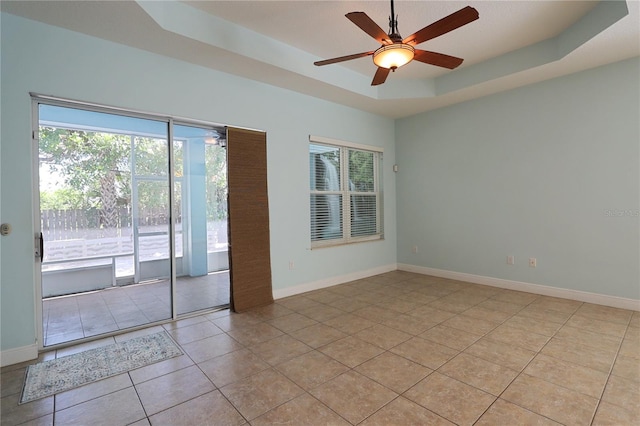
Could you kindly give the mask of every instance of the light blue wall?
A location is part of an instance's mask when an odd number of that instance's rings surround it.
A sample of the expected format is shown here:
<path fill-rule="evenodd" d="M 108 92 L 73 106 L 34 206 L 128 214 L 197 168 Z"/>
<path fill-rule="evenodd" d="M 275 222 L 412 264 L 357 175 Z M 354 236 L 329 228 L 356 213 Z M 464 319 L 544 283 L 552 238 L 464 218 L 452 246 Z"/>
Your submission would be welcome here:
<path fill-rule="evenodd" d="M 398 262 L 413 265 L 634 299 L 640 299 L 640 113 L 640 59 L 629 60 L 536 84 L 396 121 L 396 155 L 400 170 L 397 176 L 398 229 Z M 537 268 L 528 267 L 528 257 L 537 257 Z M 506 264 L 507 255 L 515 255 L 516 265 Z M 412 253 L 412 247 L 418 245 L 418 254 Z"/>
<path fill-rule="evenodd" d="M 390 170 L 394 162 L 394 124 L 392 120 L 271 86 L 57 28 L 3 13 L 1 24 L 1 160 L 1 221 L 11 223 L 15 229 L 10 236 L 1 238 L 1 350 L 33 345 L 35 337 L 35 285 L 33 250 L 32 154 L 30 145 L 31 107 L 29 91 L 101 104 L 264 130 L 268 136 L 268 177 L 273 281 L 274 289 L 281 289 L 396 263 L 395 174 Z M 385 240 L 336 248 L 309 251 L 308 134 L 385 147 Z M 295 269 L 289 271 L 289 259 L 294 261 Z"/>

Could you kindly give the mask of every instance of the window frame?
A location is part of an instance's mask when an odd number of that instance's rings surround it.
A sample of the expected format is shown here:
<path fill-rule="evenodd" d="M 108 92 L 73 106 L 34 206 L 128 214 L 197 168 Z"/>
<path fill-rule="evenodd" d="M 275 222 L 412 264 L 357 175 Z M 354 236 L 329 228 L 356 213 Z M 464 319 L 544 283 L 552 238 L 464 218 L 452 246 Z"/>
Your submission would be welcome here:
<path fill-rule="evenodd" d="M 310 234 L 311 249 L 329 247 L 371 241 L 384 240 L 383 189 L 382 165 L 384 148 L 348 142 L 324 137 L 309 135 L 309 145 L 320 145 L 338 149 L 340 158 L 340 166 L 339 175 L 340 187 L 338 191 L 327 191 L 312 189 L 309 182 L 309 226 L 310 232 L 312 227 L 312 211 L 311 196 L 318 195 L 341 195 L 341 212 L 342 222 L 340 238 L 333 238 L 313 240 L 313 233 Z M 349 152 L 354 150 L 373 153 L 373 191 L 365 192 L 349 189 Z M 352 236 L 351 197 L 356 196 L 371 196 L 375 196 L 376 234 L 360 236 Z"/>

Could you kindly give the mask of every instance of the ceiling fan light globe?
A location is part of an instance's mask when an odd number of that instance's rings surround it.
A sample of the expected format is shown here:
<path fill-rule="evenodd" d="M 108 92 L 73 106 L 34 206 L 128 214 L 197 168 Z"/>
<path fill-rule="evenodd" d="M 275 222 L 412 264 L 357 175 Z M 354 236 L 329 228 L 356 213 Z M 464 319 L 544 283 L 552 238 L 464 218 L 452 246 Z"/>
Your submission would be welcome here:
<path fill-rule="evenodd" d="M 414 47 L 408 44 L 402 43 L 393 43 L 395 44 L 386 45 L 379 48 L 373 53 L 373 62 L 379 67 L 395 70 L 411 61 L 414 57 L 415 51 Z"/>

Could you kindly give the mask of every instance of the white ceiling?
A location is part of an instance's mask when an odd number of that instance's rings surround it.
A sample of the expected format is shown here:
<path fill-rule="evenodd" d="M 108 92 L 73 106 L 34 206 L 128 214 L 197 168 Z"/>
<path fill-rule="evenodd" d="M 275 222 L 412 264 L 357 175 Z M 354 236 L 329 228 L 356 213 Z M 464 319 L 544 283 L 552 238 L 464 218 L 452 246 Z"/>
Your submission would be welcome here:
<path fill-rule="evenodd" d="M 3 11 L 264 82 L 390 117 L 405 116 L 640 55 L 640 10 L 638 1 L 592 1 L 394 1 L 399 30 L 404 37 L 468 5 L 478 9 L 480 19 L 417 47 L 464 58 L 464 64 L 452 71 L 414 61 L 391 74 L 384 85 L 371 88 L 370 83 L 376 68 L 369 57 L 316 68 L 311 64 L 317 60 L 374 50 L 378 43 L 343 16 L 348 12 L 363 11 L 386 31 L 390 12 L 390 1 L 162 1 L 1 1 Z"/>

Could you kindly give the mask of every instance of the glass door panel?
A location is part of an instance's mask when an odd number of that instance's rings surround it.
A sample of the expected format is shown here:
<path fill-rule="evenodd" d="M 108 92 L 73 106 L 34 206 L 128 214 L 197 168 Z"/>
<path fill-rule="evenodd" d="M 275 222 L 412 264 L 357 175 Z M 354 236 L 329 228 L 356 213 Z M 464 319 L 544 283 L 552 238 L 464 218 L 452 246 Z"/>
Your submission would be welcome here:
<path fill-rule="evenodd" d="M 42 103 L 38 105 L 39 226 L 44 242 L 44 256 L 38 263 L 42 289 L 42 346 L 58 344 L 171 318 L 171 249 L 169 243 L 169 158 L 167 150 L 167 122 Z"/>
<path fill-rule="evenodd" d="M 178 315 L 229 304 L 229 273 L 227 233 L 227 210 L 226 153 L 224 146 L 224 129 L 209 128 L 175 124 L 174 129 L 174 158 L 180 159 L 180 167 L 175 167 L 174 191 L 176 200 L 180 200 L 181 212 L 176 228 L 176 307 Z"/>

